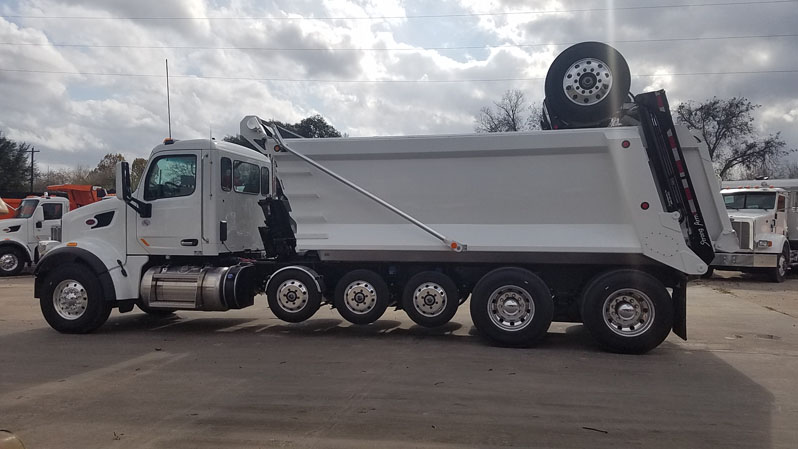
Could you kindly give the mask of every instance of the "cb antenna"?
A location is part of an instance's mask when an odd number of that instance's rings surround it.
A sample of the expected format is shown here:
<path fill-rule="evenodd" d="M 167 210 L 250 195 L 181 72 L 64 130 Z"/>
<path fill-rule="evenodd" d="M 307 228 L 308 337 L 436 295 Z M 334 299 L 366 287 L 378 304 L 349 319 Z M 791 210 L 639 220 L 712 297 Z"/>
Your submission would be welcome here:
<path fill-rule="evenodd" d="M 168 59 L 165 59 L 166 75 L 166 79 L 167 101 L 168 127 L 168 136 L 171 140 L 172 137 L 171 126 L 171 118 L 170 101 L 169 80 Z"/>

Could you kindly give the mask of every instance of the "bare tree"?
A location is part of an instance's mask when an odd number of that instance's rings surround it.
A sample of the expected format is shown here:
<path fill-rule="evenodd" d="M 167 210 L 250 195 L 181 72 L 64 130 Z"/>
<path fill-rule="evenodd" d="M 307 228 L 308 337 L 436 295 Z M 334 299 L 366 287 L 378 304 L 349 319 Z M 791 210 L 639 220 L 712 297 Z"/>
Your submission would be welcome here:
<path fill-rule="evenodd" d="M 494 102 L 493 106 L 485 107 L 481 108 L 478 116 L 476 119 L 475 132 L 506 132 L 539 129 L 540 125 L 541 111 L 530 106 L 526 102 L 525 95 L 519 90 L 506 90 L 499 102 Z"/>
<path fill-rule="evenodd" d="M 762 138 L 756 134 L 752 112 L 759 107 L 743 97 L 735 97 L 725 100 L 714 97 L 701 103 L 690 101 L 680 104 L 677 108 L 677 120 L 691 129 L 699 132 L 707 146 L 719 176 L 723 179 L 727 179 L 736 171 L 757 172 L 761 175 L 773 170 L 775 166 L 786 153 L 785 144 L 778 133 Z"/>

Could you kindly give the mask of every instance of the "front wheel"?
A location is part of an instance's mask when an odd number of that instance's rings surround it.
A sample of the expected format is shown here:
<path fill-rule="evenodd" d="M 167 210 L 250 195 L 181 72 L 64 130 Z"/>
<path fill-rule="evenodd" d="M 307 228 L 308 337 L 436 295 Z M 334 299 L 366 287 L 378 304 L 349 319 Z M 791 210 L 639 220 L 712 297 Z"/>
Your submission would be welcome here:
<path fill-rule="evenodd" d="M 639 354 L 647 352 L 661 344 L 669 334 L 674 321 L 674 308 L 667 290 L 661 282 L 649 274 L 635 270 L 616 270 L 598 276 L 585 288 L 581 310 L 583 323 L 600 345 L 612 352 Z"/>
<path fill-rule="evenodd" d="M 785 245 L 781 254 L 779 254 L 777 261 L 777 266 L 768 270 L 769 277 L 772 282 L 780 283 L 785 281 L 790 259 L 790 251 L 789 247 Z"/>
<path fill-rule="evenodd" d="M 112 310 L 112 304 L 103 297 L 102 289 L 96 276 L 84 267 L 76 264 L 67 264 L 57 268 L 46 276 L 43 287 L 43 293 L 40 299 L 40 307 L 45 319 L 51 327 L 60 332 L 80 334 L 94 331 L 106 322 Z"/>
<path fill-rule="evenodd" d="M 20 251 L 18 249 L 11 247 L 0 248 L 0 276 L 13 276 L 19 274 L 25 265 L 25 261 L 22 256 Z"/>

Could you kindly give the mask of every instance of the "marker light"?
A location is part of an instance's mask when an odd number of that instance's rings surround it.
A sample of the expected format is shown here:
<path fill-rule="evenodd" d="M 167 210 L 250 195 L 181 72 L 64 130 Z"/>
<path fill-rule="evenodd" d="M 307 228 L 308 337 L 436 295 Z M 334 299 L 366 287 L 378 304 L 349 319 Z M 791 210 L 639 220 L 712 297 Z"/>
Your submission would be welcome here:
<path fill-rule="evenodd" d="M 166 137 L 163 142 L 165 145 L 169 145 L 174 143 L 174 141 L 172 138 Z"/>
<path fill-rule="evenodd" d="M 78 246 L 77 242 L 70 242 L 66 244 L 66 246 L 71 247 L 76 247 Z"/>
<path fill-rule="evenodd" d="M 280 152 L 281 151 L 280 146 L 281 145 L 275 145 L 274 147 L 274 151 L 276 152 Z"/>
<path fill-rule="evenodd" d="M 650 206 L 651 205 L 647 202 L 642 202 L 640 206 L 642 210 L 648 210 Z"/>
<path fill-rule="evenodd" d="M 625 149 L 630 147 L 631 145 L 630 141 L 626 140 L 622 141 L 622 147 Z"/>
<path fill-rule="evenodd" d="M 85 224 L 89 226 L 93 226 L 97 223 L 95 219 L 92 218 L 85 220 Z"/>

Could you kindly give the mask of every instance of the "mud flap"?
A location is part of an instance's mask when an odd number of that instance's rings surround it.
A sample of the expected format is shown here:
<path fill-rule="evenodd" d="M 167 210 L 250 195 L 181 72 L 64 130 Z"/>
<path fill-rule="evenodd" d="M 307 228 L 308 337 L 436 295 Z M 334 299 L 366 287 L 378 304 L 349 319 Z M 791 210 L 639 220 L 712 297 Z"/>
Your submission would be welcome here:
<path fill-rule="evenodd" d="M 683 278 L 673 288 L 672 298 L 674 309 L 674 313 L 673 332 L 678 336 L 684 340 L 687 340 L 686 305 L 687 280 Z"/>

